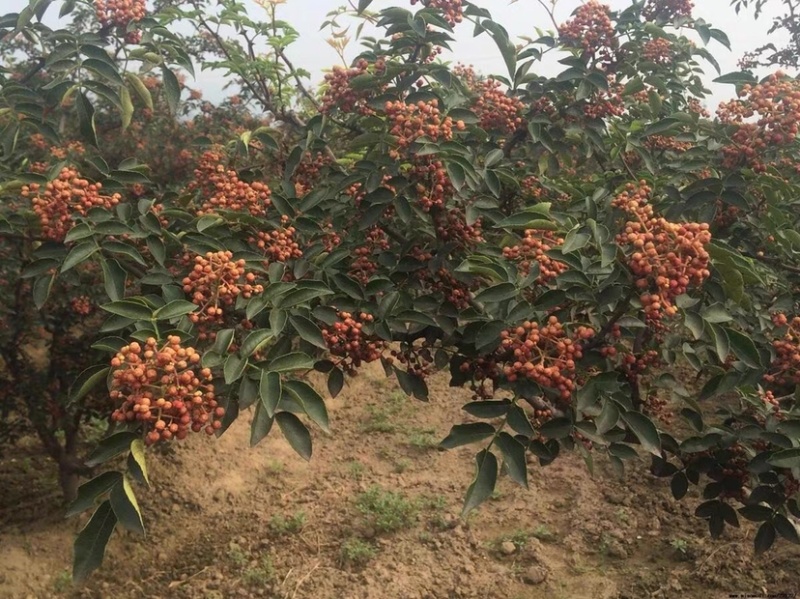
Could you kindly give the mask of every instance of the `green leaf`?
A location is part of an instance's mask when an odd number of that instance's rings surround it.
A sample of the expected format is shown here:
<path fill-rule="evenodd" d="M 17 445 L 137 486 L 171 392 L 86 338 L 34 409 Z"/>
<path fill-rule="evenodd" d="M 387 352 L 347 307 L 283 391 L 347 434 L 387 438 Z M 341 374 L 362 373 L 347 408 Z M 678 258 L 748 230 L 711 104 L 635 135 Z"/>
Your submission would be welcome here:
<path fill-rule="evenodd" d="M 109 471 L 101 474 L 81 485 L 78 489 L 77 496 L 66 510 L 65 517 L 70 517 L 86 510 L 94 505 L 96 499 L 112 489 L 123 477 L 122 473 L 117 471 Z"/>
<path fill-rule="evenodd" d="M 130 72 L 126 72 L 125 77 L 131 87 L 136 93 L 148 109 L 153 110 L 154 106 L 153 105 L 152 97 L 150 92 L 141 80 L 137 74 Z"/>
<path fill-rule="evenodd" d="M 168 320 L 191 313 L 197 310 L 198 306 L 191 302 L 184 300 L 173 300 L 155 311 L 152 317 L 157 320 Z"/>
<path fill-rule="evenodd" d="M 761 358 L 757 348 L 752 339 L 746 335 L 740 332 L 730 328 L 725 328 L 730 344 L 730 348 L 738 358 L 747 366 L 751 368 L 762 368 Z"/>
<path fill-rule="evenodd" d="M 283 434 L 293 449 L 304 459 L 308 461 L 312 455 L 312 442 L 310 434 L 308 430 L 302 422 L 293 414 L 289 412 L 278 412 L 275 417 Z"/>
<path fill-rule="evenodd" d="M 484 449 L 477 453 L 476 458 L 476 474 L 466 494 L 462 515 L 467 514 L 489 498 L 493 493 L 495 488 L 498 472 L 498 462 L 496 456 L 487 449 Z"/>
<path fill-rule="evenodd" d="M 289 372 L 303 370 L 309 370 L 313 368 L 315 363 L 314 359 L 303 353 L 296 352 L 282 355 L 281 355 L 270 362 L 268 366 L 269 370 L 275 372 Z"/>
<path fill-rule="evenodd" d="M 106 500 L 98 508 L 74 541 L 73 579 L 76 583 L 84 581 L 92 571 L 98 568 L 102 563 L 106 546 L 116 526 L 117 518 L 111 506 L 110 501 Z"/>
<path fill-rule="evenodd" d="M 271 329 L 260 329 L 250 332 L 243 342 L 239 352 L 242 357 L 248 358 L 263 348 L 269 340 L 273 338 L 273 333 Z"/>
<path fill-rule="evenodd" d="M 473 401 L 463 406 L 462 409 L 471 415 L 480 418 L 484 418 L 488 419 L 502 417 L 508 413 L 512 405 L 511 401 L 505 400 L 490 400 L 488 401 Z"/>
<path fill-rule="evenodd" d="M 39 278 L 34 282 L 33 293 L 34 306 L 38 309 L 42 309 L 48 298 L 55 278 L 55 274 L 54 274 Z"/>
<path fill-rule="evenodd" d="M 779 535 L 794 544 L 800 544 L 800 536 L 796 527 L 787 517 L 782 514 L 776 514 L 773 520 L 773 524 Z"/>
<path fill-rule="evenodd" d="M 87 466 L 91 467 L 96 466 L 109 460 L 129 450 L 133 441 L 139 439 L 139 435 L 133 432 L 123 431 L 109 436 L 101 440 L 89 457 L 85 462 Z"/>
<path fill-rule="evenodd" d="M 764 522 L 759 528 L 755 536 L 754 541 L 755 555 L 761 555 L 770 549 L 774 542 L 776 537 L 776 530 L 774 525 L 770 522 Z"/>
<path fill-rule="evenodd" d="M 311 344 L 322 349 L 329 349 L 322 335 L 320 328 L 311 320 L 302 316 L 292 315 L 289 320 L 302 339 Z"/>
<path fill-rule="evenodd" d="M 140 510 L 136 499 L 127 477 L 123 477 L 121 481 L 111 490 L 110 498 L 110 502 L 115 515 L 120 524 L 126 529 L 144 536 L 145 532 Z"/>
<path fill-rule="evenodd" d="M 144 482 L 145 484 L 149 485 L 149 479 L 146 461 L 144 442 L 140 439 L 135 439 L 130 445 L 129 470 L 131 465 L 130 462 L 134 463 L 140 477 Z"/>
<path fill-rule="evenodd" d="M 92 145 L 97 146 L 97 141 L 95 121 L 95 113 L 94 108 L 86 96 L 83 92 L 78 92 L 75 96 L 75 105 L 78 116 L 79 128 L 82 136 Z"/>
<path fill-rule="evenodd" d="M 496 443 L 502 453 L 506 469 L 511 479 L 527 489 L 528 487 L 526 453 L 525 447 L 509 434 L 505 432 L 501 432 L 496 439 Z"/>
<path fill-rule="evenodd" d="M 259 402 L 256 406 L 255 413 L 251 426 L 250 447 L 254 447 L 269 434 L 274 422 L 274 415 L 270 415 L 263 402 Z"/>
<path fill-rule="evenodd" d="M 296 380 L 289 380 L 284 383 L 284 387 L 289 393 L 302 407 L 305 413 L 325 432 L 330 432 L 328 415 L 324 400 L 316 390 L 308 384 L 302 381 Z"/>
<path fill-rule="evenodd" d="M 561 439 L 565 438 L 571 434 L 573 427 L 572 421 L 568 418 L 564 417 L 550 419 L 542 425 L 539 431 L 542 436 L 546 438 L 557 439 Z"/>
<path fill-rule="evenodd" d="M 515 285 L 511 283 L 500 283 L 500 284 L 487 288 L 476 295 L 475 300 L 476 302 L 487 303 L 492 303 L 501 302 L 516 297 L 518 291 Z"/>
<path fill-rule="evenodd" d="M 657 456 L 661 456 L 661 440 L 657 429 L 650 419 L 638 412 L 628 411 L 621 414 L 622 419 L 639 440 L 645 450 Z"/>
<path fill-rule="evenodd" d="M 238 380 L 242 375 L 247 367 L 248 363 L 247 358 L 243 358 L 235 354 L 231 354 L 226 359 L 223 368 L 223 372 L 225 383 L 229 385 Z"/>
<path fill-rule="evenodd" d="M 259 387 L 259 396 L 268 416 L 273 417 L 281 400 L 282 392 L 282 384 L 280 375 L 276 372 L 262 371 L 261 373 Z"/>
<path fill-rule="evenodd" d="M 454 425 L 446 438 L 442 440 L 439 446 L 444 449 L 451 449 L 483 440 L 494 435 L 496 431 L 492 425 L 484 422 L 473 423 Z"/>
<path fill-rule="evenodd" d="M 69 253 L 66 257 L 62 265 L 61 270 L 62 273 L 69 270 L 83 262 L 95 253 L 99 249 L 96 243 L 92 240 L 87 240 L 76 245 Z"/>
<path fill-rule="evenodd" d="M 774 453 L 767 461 L 768 463 L 777 468 L 796 468 L 800 467 L 800 448 L 793 448 L 791 449 L 787 449 Z"/>
<path fill-rule="evenodd" d="M 125 285 L 127 277 L 127 273 L 116 260 L 110 259 L 100 259 L 103 274 L 104 284 L 104 288 L 109 299 L 113 301 L 121 301 L 125 294 Z"/>
<path fill-rule="evenodd" d="M 69 399 L 73 402 L 77 402 L 84 398 L 97 384 L 106 379 L 110 370 L 109 366 L 95 365 L 85 370 L 80 374 L 72 385 L 69 392 Z"/>
<path fill-rule="evenodd" d="M 99 306 L 104 310 L 110 313 L 134 320 L 152 320 L 153 312 L 149 307 L 137 301 L 129 300 L 118 300 Z"/>
<path fill-rule="evenodd" d="M 597 434 L 602 435 L 614 428 L 618 422 L 620 417 L 620 412 L 616 405 L 613 401 L 608 400 L 604 404 L 600 414 L 595 422 Z"/>
<path fill-rule="evenodd" d="M 173 72 L 165 66 L 161 67 L 163 83 L 163 87 L 170 112 L 174 115 L 177 115 L 179 102 L 180 102 L 180 84 L 177 78 Z"/>

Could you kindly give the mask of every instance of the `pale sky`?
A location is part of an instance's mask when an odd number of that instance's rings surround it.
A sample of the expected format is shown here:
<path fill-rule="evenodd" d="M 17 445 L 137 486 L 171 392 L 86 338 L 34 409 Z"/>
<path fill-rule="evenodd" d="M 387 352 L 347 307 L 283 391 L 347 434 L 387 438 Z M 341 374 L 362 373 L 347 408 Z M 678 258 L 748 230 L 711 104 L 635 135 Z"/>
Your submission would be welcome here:
<path fill-rule="evenodd" d="M 326 19 L 327 13 L 345 4 L 345 0 L 286 0 L 285 4 L 278 5 L 278 18 L 290 23 L 300 32 L 300 40 L 288 48 L 287 54 L 296 67 L 303 68 L 312 73 L 312 86 L 320 80 L 324 69 L 341 62 L 334 51 L 326 42 L 331 30 L 320 31 L 320 26 Z M 743 10 L 738 17 L 730 4 L 730 0 L 695 0 L 694 16 L 727 33 L 731 41 L 733 52 L 712 40 L 708 47 L 720 64 L 723 73 L 738 70 L 737 62 L 743 53 L 777 38 L 766 34 L 773 16 L 779 14 L 781 1 L 775 0 L 758 21 Z M 506 27 L 513 41 L 521 36 L 537 38 L 536 28 L 552 29 L 552 25 L 544 10 L 536 0 L 519 0 L 512 4 L 507 0 L 472 0 L 474 4 L 491 10 L 494 20 Z M 505 68 L 495 44 L 486 34 L 472 38 L 472 24 L 466 22 L 457 28 L 452 55 L 443 54 L 443 58 L 474 66 L 479 72 L 506 74 Z M 198 75 L 197 83 L 189 85 L 203 89 L 205 98 L 215 100 L 222 96 L 220 90 L 224 81 L 221 75 L 206 72 Z M 713 97 L 708 103 L 712 111 L 718 102 L 729 97 L 733 91 L 733 86 L 709 84 L 716 74 L 712 65 L 702 62 Z M 559 24 L 567 20 L 574 9 L 581 4 L 581 0 L 557 0 L 555 14 Z M 375 11 L 387 6 L 405 6 L 413 10 L 408 0 L 376 0 L 369 8 Z M 553 75 L 565 68 L 552 59 L 533 71 Z M 17 11 L 26 4 L 27 0 L 0 0 L 3 12 Z M 605 0 L 614 9 L 621 9 L 630 5 L 630 0 Z M 352 39 L 346 53 L 349 60 L 359 52 L 359 43 Z M 265 12 L 256 4 L 246 0 L 251 8 L 250 14 L 255 18 Z M 341 26 L 348 22 L 348 17 L 340 17 L 338 21 Z M 57 13 L 59 3 L 55 1 L 50 13 Z M 355 23 L 350 31 L 355 33 Z"/>

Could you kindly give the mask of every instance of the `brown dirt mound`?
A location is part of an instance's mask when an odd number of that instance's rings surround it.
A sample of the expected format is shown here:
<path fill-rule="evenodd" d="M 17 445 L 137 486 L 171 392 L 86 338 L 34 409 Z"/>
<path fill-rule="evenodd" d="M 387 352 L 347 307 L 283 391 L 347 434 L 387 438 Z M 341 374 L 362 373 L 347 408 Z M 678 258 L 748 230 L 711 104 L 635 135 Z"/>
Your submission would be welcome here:
<path fill-rule="evenodd" d="M 197 437 L 150 458 L 152 489 L 137 489 L 149 534 L 144 540 L 128 534 L 114 534 L 104 565 L 83 588 L 71 588 L 68 576 L 72 538 L 84 519 L 63 520 L 55 506 L 56 488 L 52 466 L 30 448 L 19 448 L 0 464 L 0 598 L 80 597 L 103 598 L 184 598 L 271 597 L 285 599 L 615 598 L 668 597 L 727 597 L 732 593 L 800 593 L 800 550 L 782 543 L 765 557 L 755 558 L 750 545 L 754 529 L 745 523 L 740 531 L 727 530 L 722 541 L 712 542 L 693 515 L 693 501 L 673 502 L 666 482 L 649 477 L 643 464 L 633 466 L 623 482 L 598 462 L 594 479 L 578 456 L 566 456 L 545 469 L 531 463 L 529 491 L 502 477 L 494 498 L 463 522 L 458 517 L 478 446 L 442 452 L 434 448 L 452 424 L 465 420 L 460 407 L 470 399 L 466 391 L 448 388 L 444 377 L 434 378 L 428 405 L 404 397 L 377 367 L 356 378 L 330 406 L 333 436 L 315 433 L 313 461 L 306 463 L 294 454 L 276 430 L 255 449 L 248 449 L 249 418 L 246 414 L 218 441 Z"/>

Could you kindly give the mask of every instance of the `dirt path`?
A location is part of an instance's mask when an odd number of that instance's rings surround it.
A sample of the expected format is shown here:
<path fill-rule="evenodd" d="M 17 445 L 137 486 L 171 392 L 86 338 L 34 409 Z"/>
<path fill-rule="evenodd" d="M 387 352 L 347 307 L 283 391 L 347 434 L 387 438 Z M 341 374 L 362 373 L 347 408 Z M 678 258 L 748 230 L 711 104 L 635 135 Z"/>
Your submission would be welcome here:
<path fill-rule="evenodd" d="M 148 529 L 147 540 L 118 533 L 110 545 L 105 566 L 81 589 L 71 589 L 67 575 L 73 535 L 80 522 L 63 520 L 51 509 L 54 487 L 48 463 L 23 446 L 12 460 L 0 461 L 0 519 L 0 598 L 88 597 L 95 598 L 190 598 L 265 597 L 285 599 L 613 598 L 670 597 L 727 598 L 731 592 L 800 593 L 800 550 L 785 545 L 763 558 L 751 557 L 752 527 L 726 532 L 722 542 L 712 543 L 692 515 L 693 504 L 672 502 L 666 484 L 647 475 L 640 465 L 620 483 L 599 463 L 594 480 L 578 456 L 568 456 L 545 469 L 530 465 L 530 490 L 521 489 L 504 476 L 493 499 L 463 523 L 457 516 L 472 473 L 474 446 L 441 453 L 434 446 L 465 415 L 459 408 L 470 399 L 466 392 L 448 388 L 444 377 L 433 380 L 429 405 L 406 398 L 374 367 L 355 380 L 330 407 L 333 435 L 314 434 L 314 458 L 307 464 L 294 454 L 276 429 L 256 449 L 248 449 L 249 419 L 246 414 L 220 440 L 194 439 L 150 460 L 153 489 L 138 491 Z M 37 495 L 47 497 L 29 509 L 21 506 Z"/>

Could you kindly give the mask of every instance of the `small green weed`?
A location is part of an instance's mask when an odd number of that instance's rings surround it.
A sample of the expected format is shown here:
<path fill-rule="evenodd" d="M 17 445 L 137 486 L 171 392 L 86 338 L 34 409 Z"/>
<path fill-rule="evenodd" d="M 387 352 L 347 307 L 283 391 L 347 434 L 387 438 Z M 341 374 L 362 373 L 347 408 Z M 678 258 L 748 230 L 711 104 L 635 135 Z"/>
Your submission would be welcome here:
<path fill-rule="evenodd" d="M 262 587 L 274 581 L 276 577 L 276 572 L 270 556 L 263 556 L 258 566 L 248 568 L 242 575 L 242 582 L 246 585 L 254 587 Z"/>
<path fill-rule="evenodd" d="M 356 506 L 360 512 L 366 516 L 377 531 L 382 532 L 392 532 L 409 526 L 413 521 L 417 512 L 417 506 L 410 500 L 401 494 L 381 489 L 380 487 L 372 486 L 356 498 Z"/>
<path fill-rule="evenodd" d="M 339 555 L 342 565 L 359 566 L 363 566 L 376 556 L 377 552 L 374 546 L 369 543 L 357 538 L 350 538 L 342 544 Z"/>
<path fill-rule="evenodd" d="M 300 511 L 287 517 L 280 514 L 276 514 L 271 517 L 269 526 L 272 531 L 279 535 L 295 534 L 301 531 L 305 525 L 307 520 L 305 513 Z"/>

